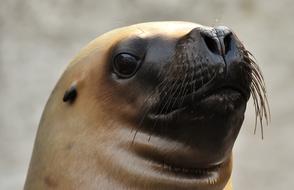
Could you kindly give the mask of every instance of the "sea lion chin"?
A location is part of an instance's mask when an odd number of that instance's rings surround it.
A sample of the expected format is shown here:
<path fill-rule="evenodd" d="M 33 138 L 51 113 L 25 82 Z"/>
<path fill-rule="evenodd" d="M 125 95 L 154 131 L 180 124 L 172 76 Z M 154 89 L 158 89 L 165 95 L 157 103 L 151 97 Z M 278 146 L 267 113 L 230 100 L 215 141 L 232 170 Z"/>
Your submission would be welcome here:
<path fill-rule="evenodd" d="M 139 24 L 117 29 L 102 35 L 85 47 L 71 62 L 53 91 L 47 103 L 39 126 L 32 157 L 24 189 L 138 189 L 143 190 L 158 189 L 163 190 L 182 189 L 205 190 L 231 189 L 230 177 L 232 168 L 232 149 L 242 124 L 247 102 L 251 94 L 254 100 L 258 117 L 268 119 L 268 110 L 263 79 L 259 69 L 235 34 L 227 26 L 209 27 L 187 22 L 153 22 Z"/>

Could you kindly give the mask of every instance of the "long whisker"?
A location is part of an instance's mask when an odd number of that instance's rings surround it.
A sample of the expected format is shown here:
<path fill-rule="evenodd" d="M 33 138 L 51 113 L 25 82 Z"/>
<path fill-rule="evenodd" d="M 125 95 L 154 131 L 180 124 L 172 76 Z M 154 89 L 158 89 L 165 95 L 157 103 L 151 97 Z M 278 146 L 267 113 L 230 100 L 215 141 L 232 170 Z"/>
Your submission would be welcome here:
<path fill-rule="evenodd" d="M 145 119 L 151 108 L 152 107 L 145 106 L 148 101 L 152 98 L 156 97 L 156 93 L 159 88 L 158 87 L 164 84 L 164 81 L 163 81 L 160 83 L 152 89 L 151 93 L 145 98 L 142 105 L 141 110 L 143 114 L 139 122 L 132 140 L 132 144 L 133 144 L 136 136 Z M 159 73 L 158 75 L 159 79 L 161 75 L 162 74 L 164 69 L 162 68 L 161 68 Z M 163 92 L 159 92 L 158 94 L 162 93 Z M 132 128 L 131 133 L 133 130 Z"/>
<path fill-rule="evenodd" d="M 189 78 L 187 77 L 188 75 L 187 73 L 189 69 L 189 65 L 187 66 L 185 65 L 190 63 L 182 63 L 183 64 L 183 68 L 184 80 L 182 80 L 181 88 L 179 89 L 182 89 L 180 93 L 179 94 L 177 99 L 180 99 L 181 101 L 180 105 L 182 105 L 184 101 L 184 99 L 186 92 L 187 84 L 186 80 Z M 188 62 L 189 58 L 189 56 L 186 52 L 185 57 L 187 62 Z"/>
<path fill-rule="evenodd" d="M 264 130 L 263 132 L 264 120 L 265 120 L 267 126 L 269 124 L 271 116 L 270 109 L 268 101 L 266 88 L 263 75 L 258 65 L 256 64 L 254 56 L 248 51 L 244 49 L 244 59 L 246 63 L 247 67 L 248 73 L 251 77 L 251 84 L 250 89 L 253 100 L 255 111 L 255 124 L 254 133 L 256 133 L 257 123 L 258 120 L 261 127 L 261 131 L 262 139 L 264 138 Z"/>
<path fill-rule="evenodd" d="M 169 94 L 168 92 L 162 96 L 160 95 L 163 93 L 167 91 L 171 90 L 168 82 L 169 77 L 166 77 L 162 76 L 162 74 L 171 73 L 171 67 L 161 67 L 159 71 L 158 78 L 164 78 L 159 84 L 155 86 L 150 94 L 147 98 L 145 98 L 144 102 L 142 105 L 143 114 L 139 122 L 138 128 L 136 128 L 136 131 L 134 136 L 132 142 L 134 142 L 138 130 L 143 123 L 147 115 L 151 109 L 151 107 L 145 106 L 147 101 L 148 101 L 152 98 L 154 98 L 157 96 L 161 96 L 162 99 L 165 99 Z M 156 124 L 157 123 L 153 124 L 153 129 Z M 151 137 L 151 133 L 149 139 L 149 141 Z"/>
<path fill-rule="evenodd" d="M 178 78 L 176 78 L 176 80 L 172 82 L 172 86 L 170 89 L 169 85 L 169 81 L 167 80 L 168 79 L 164 80 L 163 84 L 164 86 L 159 94 L 160 94 L 165 91 L 166 91 L 166 92 L 162 98 L 162 100 L 165 100 L 167 96 L 168 97 L 166 101 L 158 113 L 159 115 L 163 113 L 165 109 L 169 109 L 165 107 L 168 106 L 172 100 L 172 98 L 175 94 L 177 90 L 178 86 L 175 91 L 174 89 L 177 85 L 178 81 Z M 153 129 L 155 128 L 158 122 L 158 120 L 156 120 L 153 125 L 152 128 Z M 149 142 L 151 138 L 151 133 L 148 140 Z M 168 69 L 171 70 L 171 69 L 172 68 Z M 172 92 L 172 94 L 169 93 Z"/>

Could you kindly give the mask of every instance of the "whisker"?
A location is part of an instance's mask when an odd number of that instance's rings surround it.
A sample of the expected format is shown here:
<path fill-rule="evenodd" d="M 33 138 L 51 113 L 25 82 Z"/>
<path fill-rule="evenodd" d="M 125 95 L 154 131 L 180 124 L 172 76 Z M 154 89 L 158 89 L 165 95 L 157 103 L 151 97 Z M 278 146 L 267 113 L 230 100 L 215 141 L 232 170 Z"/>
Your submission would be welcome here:
<path fill-rule="evenodd" d="M 158 84 L 158 85 L 153 88 L 149 96 L 146 97 L 143 102 L 141 110 L 143 113 L 143 114 L 139 122 L 132 140 L 132 144 L 133 144 L 136 136 L 146 117 L 151 108 L 152 107 L 145 106 L 145 105 L 147 102 L 148 101 L 152 98 L 154 98 L 155 95 L 157 90 L 158 90 L 158 86 L 161 86 L 164 82 L 163 80 L 162 82 Z M 162 74 L 164 69 L 162 68 L 161 68 L 159 73 L 158 75 L 159 79 L 161 75 Z M 133 130 L 132 128 L 131 133 Z M 161 93 L 160 91 L 159 94 Z"/>
<path fill-rule="evenodd" d="M 184 101 L 186 91 L 187 85 L 186 80 L 189 78 L 187 77 L 188 75 L 187 73 L 189 69 L 189 65 L 188 66 L 187 67 L 184 63 L 183 67 L 184 71 L 184 80 L 182 82 L 180 90 L 181 89 L 182 89 L 178 96 L 178 98 L 181 98 L 181 102 L 180 105 L 182 105 Z M 189 56 L 186 52 L 185 56 L 186 60 L 184 60 L 188 62 L 188 65 L 189 63 Z"/>
<path fill-rule="evenodd" d="M 250 75 L 251 79 L 251 83 L 250 90 L 253 100 L 255 111 L 255 124 L 254 133 L 256 133 L 257 123 L 258 120 L 261 128 L 261 130 L 262 140 L 264 137 L 264 129 L 263 131 L 264 122 L 268 125 L 270 121 L 271 116 L 270 109 L 268 101 L 266 88 L 263 75 L 258 65 L 256 64 L 254 56 L 248 51 L 243 49 L 245 64 L 246 62 L 248 73 L 246 74 Z"/>

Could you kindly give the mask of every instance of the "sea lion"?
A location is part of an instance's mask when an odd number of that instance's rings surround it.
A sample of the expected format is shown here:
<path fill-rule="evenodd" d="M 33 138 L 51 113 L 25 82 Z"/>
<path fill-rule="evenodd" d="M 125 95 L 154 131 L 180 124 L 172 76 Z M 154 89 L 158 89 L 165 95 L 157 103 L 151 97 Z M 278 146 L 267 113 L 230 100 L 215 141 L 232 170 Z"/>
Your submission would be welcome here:
<path fill-rule="evenodd" d="M 232 148 L 243 121 L 246 105 L 251 93 L 255 103 L 257 116 L 268 118 L 265 89 L 261 73 L 249 53 L 231 30 L 225 26 L 209 27 L 187 22 L 153 22 L 134 25 L 117 29 L 102 35 L 85 47 L 71 62 L 51 94 L 41 119 L 24 190 L 45 189 L 95 189 L 111 190 L 115 189 L 166 190 L 180 189 L 207 190 L 231 189 L 230 177 L 232 168 Z"/>

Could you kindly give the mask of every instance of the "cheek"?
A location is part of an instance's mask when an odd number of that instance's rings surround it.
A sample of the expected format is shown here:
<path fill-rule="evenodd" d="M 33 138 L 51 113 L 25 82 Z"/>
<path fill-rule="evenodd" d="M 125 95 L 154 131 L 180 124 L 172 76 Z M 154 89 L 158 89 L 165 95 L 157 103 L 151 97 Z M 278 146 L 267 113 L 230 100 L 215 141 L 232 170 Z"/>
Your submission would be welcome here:
<path fill-rule="evenodd" d="M 126 84 L 116 83 L 116 82 L 112 84 L 114 87 L 112 93 L 112 98 L 116 100 L 115 101 L 119 102 L 121 106 L 126 106 L 136 108 L 138 109 L 142 104 L 144 101 L 144 94 L 141 89 L 141 88 L 132 82 L 124 83 Z"/>
<path fill-rule="evenodd" d="M 144 109 L 145 105 L 149 102 L 150 90 L 150 85 L 142 83 L 142 76 L 139 74 L 132 77 L 128 79 L 118 79 L 117 77 L 113 77 L 112 69 L 107 64 L 103 64 L 102 60 L 96 59 L 95 62 L 91 61 L 90 65 L 87 69 L 86 82 L 86 90 L 90 95 L 91 99 L 98 105 L 97 108 L 106 114 L 111 115 L 116 118 L 132 121 L 136 120 L 140 117 L 141 113 Z"/>
<path fill-rule="evenodd" d="M 99 109 L 103 110 L 104 113 L 110 114 L 115 118 L 120 117 L 120 119 L 132 121 L 136 119 L 138 116 L 142 106 L 145 98 L 138 88 L 134 84 L 130 83 L 125 83 L 119 82 L 112 79 L 108 80 L 100 80 L 98 85 L 97 84 L 95 99 L 99 102 L 100 106 Z"/>

